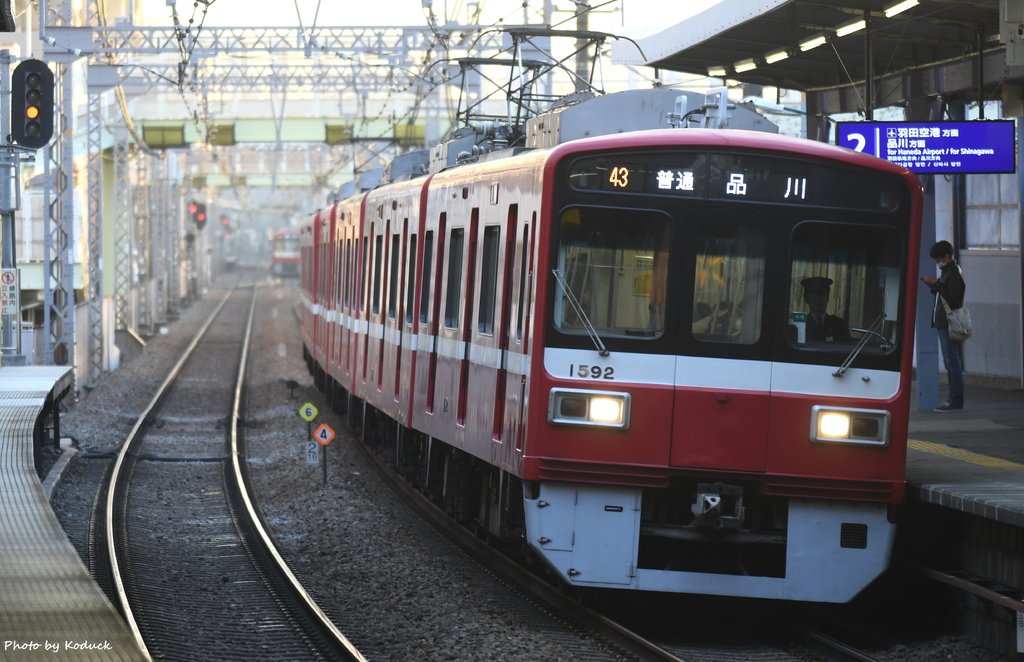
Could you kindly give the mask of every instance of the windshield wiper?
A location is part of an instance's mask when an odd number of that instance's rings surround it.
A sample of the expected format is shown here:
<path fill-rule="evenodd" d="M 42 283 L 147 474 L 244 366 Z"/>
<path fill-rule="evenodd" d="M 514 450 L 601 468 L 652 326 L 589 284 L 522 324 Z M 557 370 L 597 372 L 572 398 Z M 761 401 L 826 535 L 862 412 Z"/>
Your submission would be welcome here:
<path fill-rule="evenodd" d="M 842 378 L 848 370 L 853 361 L 855 360 L 870 339 L 872 335 L 881 335 L 878 331 L 885 319 L 885 307 L 879 315 L 863 334 L 847 357 L 836 371 L 832 373 L 834 377 Z"/>
<path fill-rule="evenodd" d="M 595 328 L 584 311 L 582 306 L 565 281 L 560 272 L 557 268 L 553 268 L 552 272 L 555 278 L 571 307 L 580 319 L 592 341 L 594 342 L 600 356 L 607 357 L 609 353 Z"/>

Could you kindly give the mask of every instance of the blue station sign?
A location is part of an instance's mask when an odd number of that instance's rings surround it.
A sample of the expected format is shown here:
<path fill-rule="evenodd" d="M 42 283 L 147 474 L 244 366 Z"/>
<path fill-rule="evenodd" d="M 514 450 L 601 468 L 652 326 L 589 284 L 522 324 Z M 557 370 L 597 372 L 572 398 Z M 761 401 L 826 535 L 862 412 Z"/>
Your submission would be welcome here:
<path fill-rule="evenodd" d="M 902 166 L 916 173 L 952 174 L 961 173 L 1016 173 L 1016 133 L 1014 120 L 974 121 L 918 122 L 841 122 L 837 123 L 836 144 L 860 152 L 868 153 Z"/>

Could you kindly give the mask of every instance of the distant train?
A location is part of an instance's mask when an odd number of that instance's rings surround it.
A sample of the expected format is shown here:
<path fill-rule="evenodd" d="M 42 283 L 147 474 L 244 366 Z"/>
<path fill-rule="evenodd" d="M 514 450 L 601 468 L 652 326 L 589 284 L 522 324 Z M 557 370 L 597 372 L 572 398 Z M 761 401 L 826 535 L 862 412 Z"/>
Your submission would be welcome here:
<path fill-rule="evenodd" d="M 286 228 L 274 231 L 271 235 L 271 273 L 276 276 L 285 276 L 298 277 L 300 269 L 300 233 L 298 228 Z"/>
<path fill-rule="evenodd" d="M 529 121 L 525 148 L 507 148 L 500 132 L 466 147 L 467 131 L 401 176 L 319 211 L 302 226 L 301 323 L 307 362 L 329 399 L 408 476 L 456 517 L 501 541 L 528 545 L 565 582 L 578 586 L 832 602 L 848 601 L 888 567 L 895 534 L 894 511 L 903 501 L 921 201 L 920 184 L 909 171 L 863 154 L 814 142 L 734 129 L 676 128 L 618 132 L 614 125 L 668 90 L 603 97 Z"/>

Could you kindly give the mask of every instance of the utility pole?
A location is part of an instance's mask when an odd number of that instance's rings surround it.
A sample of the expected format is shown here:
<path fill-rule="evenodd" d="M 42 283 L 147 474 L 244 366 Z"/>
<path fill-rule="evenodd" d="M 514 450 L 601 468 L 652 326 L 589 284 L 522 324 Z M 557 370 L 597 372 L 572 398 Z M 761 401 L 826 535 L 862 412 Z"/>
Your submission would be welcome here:
<path fill-rule="evenodd" d="M 576 42 L 576 63 L 575 92 L 589 91 L 589 69 L 587 48 L 590 41 L 581 35 Z M 574 0 L 576 7 L 576 30 L 580 32 L 587 32 L 589 28 L 589 16 L 591 7 L 583 0 Z"/>

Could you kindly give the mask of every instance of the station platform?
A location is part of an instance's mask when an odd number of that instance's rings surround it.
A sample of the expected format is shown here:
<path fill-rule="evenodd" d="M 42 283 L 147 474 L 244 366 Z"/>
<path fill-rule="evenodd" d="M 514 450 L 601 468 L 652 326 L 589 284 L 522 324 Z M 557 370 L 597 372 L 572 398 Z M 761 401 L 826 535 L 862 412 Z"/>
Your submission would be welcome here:
<path fill-rule="evenodd" d="M 972 642 L 1009 659 L 1019 659 L 1024 651 L 1024 533 L 1024 390 L 1002 390 L 967 384 L 965 409 L 953 412 L 916 411 L 916 401 L 910 415 L 906 476 L 906 503 L 897 529 L 896 558 L 901 566 L 946 585 L 949 591 L 936 598 L 929 587 L 926 594 L 934 598 L 923 610 L 946 614 Z"/>
<path fill-rule="evenodd" d="M 132 633 L 85 567 L 50 507 L 35 467 L 33 437 L 47 408 L 55 406 L 74 381 L 71 369 L 59 366 L 0 366 L 0 588 L 0 659 L 111 660 L 146 660 L 135 643 Z"/>
<path fill-rule="evenodd" d="M 1024 528 L 1024 392 L 968 386 L 966 407 L 962 410 L 950 412 L 917 411 L 915 402 L 910 417 L 906 476 L 908 501 L 930 504 L 1003 523 Z"/>

